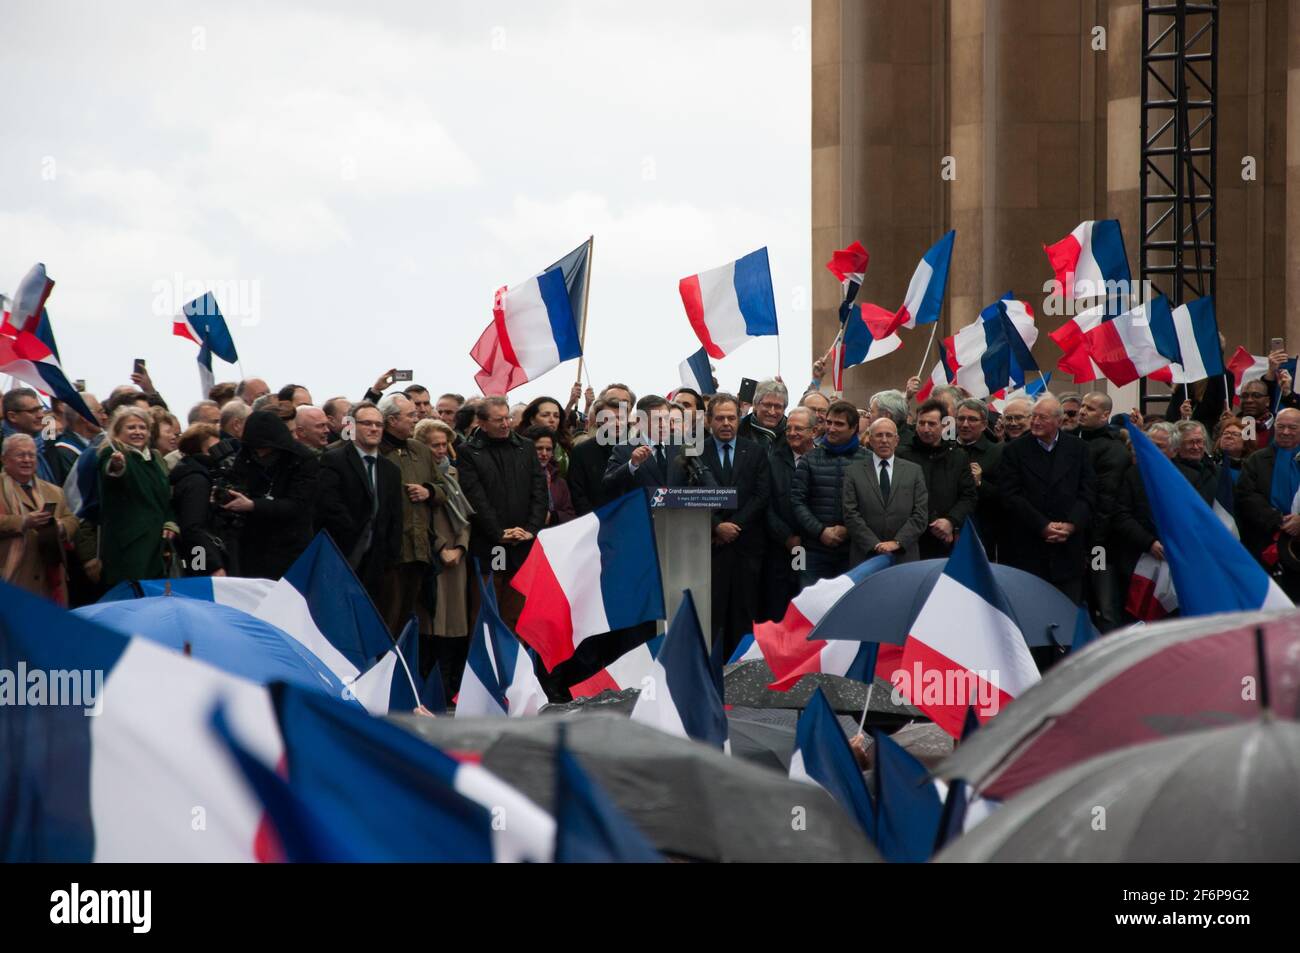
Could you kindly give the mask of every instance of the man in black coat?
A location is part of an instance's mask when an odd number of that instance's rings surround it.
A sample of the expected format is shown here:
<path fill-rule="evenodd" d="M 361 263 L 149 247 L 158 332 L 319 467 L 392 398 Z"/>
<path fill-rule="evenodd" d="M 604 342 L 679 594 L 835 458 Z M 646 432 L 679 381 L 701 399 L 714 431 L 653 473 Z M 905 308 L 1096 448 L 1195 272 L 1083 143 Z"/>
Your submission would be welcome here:
<path fill-rule="evenodd" d="M 870 456 L 859 441 L 857 408 L 847 401 L 837 400 L 826 410 L 824 435 L 807 454 L 794 473 L 790 489 L 791 504 L 805 557 L 801 572 L 801 583 L 805 586 L 843 574 L 850 568 L 850 542 L 843 511 L 845 473 L 854 462 Z"/>
<path fill-rule="evenodd" d="M 1132 574 L 1140 557 L 1149 554 L 1161 560 L 1165 558 L 1162 544 L 1158 538 L 1140 470 L 1136 465 L 1130 465 L 1123 473 L 1109 524 L 1109 538 L 1114 552 L 1107 555 L 1114 560 L 1118 576 L 1117 583 L 1121 596 L 1121 602 L 1126 602 Z M 1172 459 L 1174 452 L 1171 445 L 1173 425 L 1166 422 L 1157 422 L 1146 429 L 1145 434 L 1165 456 Z"/>
<path fill-rule="evenodd" d="M 766 517 L 766 542 L 763 563 L 763 582 L 758 621 L 778 621 L 782 619 L 790 601 L 801 589 L 799 573 L 792 566 L 802 542 L 799 526 L 792 506 L 791 489 L 796 469 L 803 457 L 812 450 L 816 423 L 816 414 L 807 407 L 796 407 L 787 415 L 785 435 L 775 443 L 769 452 L 771 491 Z"/>
<path fill-rule="evenodd" d="M 1110 551 L 1110 528 L 1122 480 L 1131 463 L 1129 449 L 1117 432 L 1108 424 L 1113 402 L 1106 392 L 1094 391 L 1085 395 L 1080 405 L 1077 434 L 1087 445 L 1096 479 L 1097 503 L 1090 525 L 1090 547 L 1101 547 L 1105 555 L 1104 564 L 1096 560 L 1090 562 L 1088 594 L 1094 621 L 1103 634 L 1121 625 L 1121 606 L 1120 575 L 1112 565 L 1113 555 Z"/>
<path fill-rule="evenodd" d="M 966 454 L 951 442 L 941 439 L 946 408 L 941 401 L 930 399 L 917 410 L 914 438 L 910 445 L 898 448 L 898 456 L 921 467 L 926 484 L 928 504 L 928 528 L 918 541 L 920 559 L 945 558 L 951 553 L 955 538 L 977 506 L 978 493 Z"/>
<path fill-rule="evenodd" d="M 670 403 L 659 395 L 646 395 L 636 404 L 640 422 L 625 442 L 615 446 L 608 459 L 601 485 L 608 499 L 614 499 L 636 488 L 651 489 L 660 487 L 688 485 L 683 449 L 683 445 L 672 436 L 670 420 Z"/>
<path fill-rule="evenodd" d="M 1207 454 L 1207 430 L 1198 419 L 1180 421 L 1174 425 L 1176 454 L 1174 460 L 1176 466 L 1190 482 L 1202 499 L 1212 508 L 1216 499 L 1219 479 L 1219 468 Z"/>
<path fill-rule="evenodd" d="M 284 422 L 271 411 L 260 411 L 247 416 L 239 451 L 229 471 L 231 484 L 235 487 L 223 509 L 241 515 L 243 527 L 238 530 L 238 572 L 243 577 L 278 579 L 309 544 L 313 535 L 313 507 L 317 492 L 319 465 L 317 459 L 294 439 Z"/>
<path fill-rule="evenodd" d="M 735 487 L 738 492 L 738 507 L 733 510 L 714 511 L 712 515 L 713 541 L 711 577 L 712 627 L 714 639 L 723 639 L 726 657 L 730 656 L 743 635 L 751 631 L 757 612 L 757 592 L 762 566 L 766 514 L 770 493 L 770 475 L 767 456 L 758 444 L 737 436 L 740 402 L 730 394 L 717 394 L 708 404 L 710 436 L 706 438 L 702 458 L 712 482 L 721 487 Z"/>
<path fill-rule="evenodd" d="M 588 514 L 614 497 L 605 489 L 603 481 L 609 459 L 616 443 L 622 441 L 622 434 L 618 427 L 618 408 L 614 402 L 598 399 L 592 406 L 592 418 L 596 425 L 592 435 L 576 444 L 570 452 L 567 477 L 572 502 L 577 516 Z"/>
<path fill-rule="evenodd" d="M 1300 487 L 1300 476 L 1293 461 L 1300 444 L 1300 410 L 1289 408 L 1280 411 L 1274 419 L 1271 445 L 1251 454 L 1244 463 L 1235 490 L 1235 514 L 1244 546 L 1266 566 L 1272 570 L 1278 563 L 1272 553 L 1273 547 L 1290 546 L 1300 534 L 1300 516 L 1291 513 L 1295 493 Z M 1293 600 L 1300 598 L 1300 574 L 1287 571 L 1278 576 L 1278 583 Z"/>
<path fill-rule="evenodd" d="M 505 397 L 487 397 L 475 408 L 478 428 L 459 451 L 458 464 L 461 487 L 475 511 L 471 519 L 470 555 L 478 560 L 480 573 L 486 578 L 490 572 L 502 619 L 513 629 L 523 608 L 523 596 L 507 584 L 527 557 L 536 534 L 545 526 L 548 502 L 546 481 L 532 442 L 512 431 L 510 405 Z M 477 584 L 471 586 L 471 618 L 477 611 L 479 597 Z"/>
<path fill-rule="evenodd" d="M 1000 526 L 1005 520 L 997 487 L 997 473 L 1004 445 L 993 441 L 988 434 L 989 411 L 983 401 L 971 397 L 958 402 L 956 414 L 957 445 L 966 455 L 969 461 L 972 478 L 976 485 L 978 501 L 974 518 L 976 528 L 990 560 L 997 560 L 997 543 Z"/>
<path fill-rule="evenodd" d="M 320 492 L 317 504 L 317 527 L 328 530 L 378 607 L 383 605 L 383 584 L 386 570 L 400 560 L 402 539 L 402 481 L 400 468 L 380 452 L 384 416 L 372 402 L 364 401 L 352 406 L 354 437 L 330 446 L 319 457 L 321 468 Z"/>
<path fill-rule="evenodd" d="M 1029 432 L 1006 446 L 1000 466 L 999 485 L 1011 525 L 1008 529 L 1004 562 L 1052 582 L 1075 603 L 1081 603 L 1088 564 L 1087 530 L 1096 504 L 1095 478 L 1087 448 L 1082 440 L 1061 432 L 1063 414 L 1060 403 L 1053 397 L 1043 397 L 1034 405 Z"/>

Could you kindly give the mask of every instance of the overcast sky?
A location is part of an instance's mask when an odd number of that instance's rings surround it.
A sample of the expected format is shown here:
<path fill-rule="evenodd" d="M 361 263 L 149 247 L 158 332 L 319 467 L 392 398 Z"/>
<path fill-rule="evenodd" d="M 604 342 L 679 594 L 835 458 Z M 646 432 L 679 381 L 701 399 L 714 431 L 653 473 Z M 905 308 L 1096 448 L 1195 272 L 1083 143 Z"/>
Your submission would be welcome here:
<path fill-rule="evenodd" d="M 595 234 L 586 351 L 593 385 L 621 378 L 639 393 L 665 391 L 679 384 L 677 364 L 698 347 L 676 290 L 679 279 L 767 245 L 770 253 L 786 381 L 802 388 L 810 361 L 810 60 L 808 0 L 664 0 L 652 5 L 598 2 L 94 3 L 6 2 L 0 169 L 0 290 L 10 294 L 33 261 L 43 261 L 56 284 L 48 306 L 67 373 L 100 395 L 127 379 L 133 357 L 145 357 L 161 392 L 182 412 L 198 395 L 194 345 L 170 335 L 170 316 L 194 283 L 217 288 L 247 375 L 308 385 L 319 402 L 334 394 L 357 395 L 389 366 L 408 367 L 432 390 L 474 391 L 469 349 L 488 322 L 494 289 L 523 280 Z M 776 372 L 776 340 L 753 341 L 717 365 L 723 387 Z M 567 392 L 577 367 L 575 361 L 512 393 L 512 399 Z M 217 379 L 236 379 L 236 369 L 217 362 Z"/>

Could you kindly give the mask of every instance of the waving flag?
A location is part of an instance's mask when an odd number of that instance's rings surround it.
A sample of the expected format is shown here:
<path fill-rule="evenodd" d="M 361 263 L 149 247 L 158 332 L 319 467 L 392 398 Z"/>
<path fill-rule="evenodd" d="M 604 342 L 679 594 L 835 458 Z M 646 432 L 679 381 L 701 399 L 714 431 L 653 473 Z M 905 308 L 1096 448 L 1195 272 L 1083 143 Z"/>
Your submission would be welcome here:
<path fill-rule="evenodd" d="M 1070 375 L 1077 384 L 1102 378 L 1103 373 L 1089 354 L 1086 334 L 1107 319 L 1107 304 L 1103 303 L 1087 309 L 1077 314 L 1048 336 L 1066 353 L 1058 363 L 1058 369 Z"/>
<path fill-rule="evenodd" d="M 946 287 L 956 231 L 950 230 L 924 254 L 913 274 L 902 306 L 893 314 L 880 311 L 867 317 L 875 337 L 884 338 L 901 328 L 910 329 L 937 321 L 941 313 Z"/>
<path fill-rule="evenodd" d="M 995 395 L 990 402 L 991 406 L 999 413 L 1003 412 L 1007 403 L 1016 399 L 1027 399 L 1033 402 L 1050 387 L 1052 372 L 1041 373 L 1038 379 L 1029 383 L 1025 387 L 1015 389 L 1009 393 L 1005 391 L 1000 395 Z"/>
<path fill-rule="evenodd" d="M 722 699 L 719 695 L 690 591 L 686 590 L 655 661 L 652 675 L 638 697 L 631 714 L 631 719 L 680 737 L 686 737 L 722 748 L 727 744 L 727 723 Z"/>
<path fill-rule="evenodd" d="M 1194 383 L 1208 378 L 1221 376 L 1225 371 L 1213 298 L 1203 297 L 1173 309 L 1170 313 L 1179 356 L 1171 359 L 1168 382 L 1174 385 Z"/>
<path fill-rule="evenodd" d="M 97 426 L 99 422 L 71 383 L 67 379 L 60 364 L 49 347 L 34 334 L 27 331 L 20 331 L 16 338 L 0 337 L 0 374 L 6 374 L 58 399 L 71 407 L 84 418 Z"/>
<path fill-rule="evenodd" d="M 1005 595 L 995 581 L 977 533 L 972 529 L 963 533 L 916 618 L 904 646 L 901 672 L 893 673 L 899 692 L 953 737 L 959 737 L 967 707 L 978 698 L 978 712 L 986 722 L 1040 677 Z"/>
<path fill-rule="evenodd" d="M 276 716 L 283 736 L 291 790 L 358 856 L 369 862 L 549 862 L 555 854 L 555 820 L 526 796 L 477 764 L 460 763 L 404 728 L 319 695 L 281 684 L 272 688 Z"/>
<path fill-rule="evenodd" d="M 212 358 L 214 354 L 228 363 L 235 364 L 238 360 L 238 355 L 224 317 L 213 294 L 207 293 L 185 304 L 173 321 L 173 335 L 186 338 L 200 345 L 198 360 L 202 396 L 206 397 L 213 385 L 214 377 Z"/>
<path fill-rule="evenodd" d="M 872 728 L 870 732 L 875 753 L 876 845 L 887 861 L 920 863 L 929 859 L 939 836 L 943 812 L 943 800 L 926 767 L 882 730 Z"/>
<path fill-rule="evenodd" d="M 1021 386 L 1025 384 L 1025 371 L 1038 368 L 1029 349 L 1036 343 L 1037 333 L 1032 310 L 1026 303 L 1015 300 L 1009 291 L 1006 296 L 983 309 L 979 319 L 943 341 L 939 362 L 926 385 L 917 395 L 918 402 L 927 399 L 934 386 L 946 383 L 962 387 L 974 397 L 987 398 L 1010 385 Z"/>
<path fill-rule="evenodd" d="M 368 670 L 357 677 L 349 686 L 350 694 L 373 715 L 383 715 L 393 712 L 411 712 L 420 707 L 431 713 L 439 713 L 445 710 L 440 673 L 435 665 L 430 677 L 421 683 L 417 675 L 420 670 L 418 624 L 413 616 L 392 648 Z"/>
<path fill-rule="evenodd" d="M 862 364 L 890 354 L 902 346 L 902 339 L 894 332 L 878 338 L 873 335 L 870 325 L 872 315 L 889 313 L 869 303 L 851 307 L 839 344 L 833 358 L 833 369 L 836 373 L 833 385 L 837 391 L 842 391 L 842 375 L 844 369 Z"/>
<path fill-rule="evenodd" d="M 23 332 L 36 333 L 42 318 L 46 302 L 56 283 L 47 276 L 44 264 L 38 262 L 32 266 L 20 282 L 12 299 L 7 299 L 3 318 L 0 322 L 0 335 L 15 336 Z"/>
<path fill-rule="evenodd" d="M 711 396 L 716 392 L 711 365 L 705 348 L 701 348 L 685 360 L 679 366 L 681 386 L 693 389 L 702 396 Z"/>
<path fill-rule="evenodd" d="M 724 266 L 681 279 L 679 289 L 690 324 L 710 357 L 722 358 L 753 337 L 777 335 L 778 326 L 767 251 L 764 247 Z"/>
<path fill-rule="evenodd" d="M 371 667 L 393 644 L 387 628 L 366 591 L 328 533 L 321 531 L 269 592 L 252 614 L 281 628 L 304 644 L 347 684 Z"/>
<path fill-rule="evenodd" d="M 1177 469 L 1150 440 L 1125 419 L 1159 539 L 1163 545 L 1183 616 L 1192 616 L 1266 608 L 1289 608 L 1293 604 Z"/>
<path fill-rule="evenodd" d="M 1249 353 L 1245 347 L 1239 346 L 1227 363 L 1227 368 L 1233 372 L 1235 383 L 1235 391 L 1238 396 L 1245 384 L 1251 381 L 1261 379 L 1268 371 L 1268 358 L 1264 356 L 1255 356 Z"/>
<path fill-rule="evenodd" d="M 499 615 L 494 598 L 489 596 L 483 583 L 478 580 L 483 594 L 478 617 L 471 634 L 466 664 L 456 702 L 455 717 L 520 717 L 536 715 L 548 699 L 535 673 L 532 658 Z"/>
<path fill-rule="evenodd" d="M 814 639 L 809 638 L 816 626 L 835 603 L 863 579 L 893 564 L 894 556 L 883 554 L 869 559 L 837 577 L 820 580 L 804 589 L 792 599 L 782 620 L 755 623 L 753 635 L 775 677 L 769 688 L 780 691 L 790 690 L 805 674 L 816 673 L 832 674 L 868 682 L 874 677 L 877 643 Z"/>
<path fill-rule="evenodd" d="M 610 798 L 582 768 L 577 759 L 568 749 L 562 732 L 556 751 L 555 863 L 656 863 L 665 860 L 641 832 L 627 819 Z"/>
<path fill-rule="evenodd" d="M 258 849 L 263 813 L 209 730 L 209 714 L 222 699 L 248 748 L 267 765 L 276 765 L 283 751 L 268 695 L 262 687 L 144 638 L 123 636 L 0 581 L 0 671 L 17 678 L 0 679 L 0 738 L 0 815 L 0 858 L 9 861 L 117 862 L 246 861 L 269 858 Z M 41 698 L 30 697 L 36 675 L 41 675 Z M 200 809 L 203 827 L 199 833 L 191 825 Z M 28 696 L 21 705 L 11 696 L 15 688 Z"/>
<path fill-rule="evenodd" d="M 1110 321 L 1103 321 L 1086 333 L 1086 340 L 1090 356 L 1110 382 L 1118 386 L 1123 386 L 1168 366 L 1180 354 L 1168 300 L 1158 295 L 1154 300 L 1140 304 Z"/>
<path fill-rule="evenodd" d="M 1163 618 L 1178 609 L 1178 602 L 1168 562 L 1144 552 L 1137 562 L 1132 574 L 1124 608 L 1134 618 L 1144 622 L 1152 622 Z"/>
<path fill-rule="evenodd" d="M 1119 220 L 1082 221 L 1068 236 L 1053 244 L 1043 246 L 1052 266 L 1063 295 L 1067 300 L 1108 295 L 1122 282 L 1122 289 L 1127 295 L 1127 286 L 1131 279 Z"/>
<path fill-rule="evenodd" d="M 574 699 L 594 696 L 605 690 L 617 692 L 632 688 L 642 688 L 646 680 L 654 674 L 654 662 L 662 646 L 664 635 L 658 635 L 626 652 L 594 675 L 569 687 Z"/>
<path fill-rule="evenodd" d="M 581 356 L 578 330 L 563 272 L 560 267 L 554 267 L 511 289 L 503 287 L 496 292 L 493 308 L 494 320 L 483 332 L 471 351 L 471 356 L 481 369 L 474 377 L 484 394 L 500 395 L 539 377 L 567 360 Z"/>
<path fill-rule="evenodd" d="M 862 284 L 869 261 L 869 253 L 860 242 L 856 241 L 846 248 L 834 251 L 831 260 L 825 265 L 841 282 L 844 292 L 840 312 L 841 325 L 847 316 L 849 306 L 853 303 Z"/>
<path fill-rule="evenodd" d="M 814 784 L 826 790 L 859 825 L 867 836 L 872 836 L 876 825 L 874 811 L 864 778 L 836 716 L 821 689 L 816 688 L 798 721 L 794 751 L 791 757 L 789 776 L 793 780 Z"/>
<path fill-rule="evenodd" d="M 654 530 L 646 494 L 638 489 L 598 508 L 592 513 L 541 531 L 523 565 L 511 580 L 511 585 L 527 599 L 516 628 L 520 637 L 537 652 L 548 671 L 570 657 L 583 639 L 665 616 Z"/>

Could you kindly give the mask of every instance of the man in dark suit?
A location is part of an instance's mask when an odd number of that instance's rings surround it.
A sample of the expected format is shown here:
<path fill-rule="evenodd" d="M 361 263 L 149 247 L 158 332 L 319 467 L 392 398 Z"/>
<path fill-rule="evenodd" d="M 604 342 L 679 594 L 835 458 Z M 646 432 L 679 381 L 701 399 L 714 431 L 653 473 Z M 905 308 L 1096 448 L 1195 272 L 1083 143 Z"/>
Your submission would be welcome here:
<path fill-rule="evenodd" d="M 327 529 L 377 605 L 381 605 L 384 575 L 389 566 L 398 563 L 402 541 L 402 479 L 399 467 L 379 453 L 384 424 L 382 413 L 372 402 L 361 402 L 352 407 L 354 436 L 329 447 L 320 455 L 319 495 L 317 501 L 317 529 Z"/>
<path fill-rule="evenodd" d="M 1056 586 L 1076 604 L 1082 600 L 1089 561 L 1088 530 L 1096 505 L 1095 477 L 1087 444 L 1075 436 L 1060 432 L 1064 414 L 1057 398 L 1045 396 L 1034 404 L 1030 420 L 1030 431 L 1004 447 L 999 474 L 999 484 L 1009 523 L 1001 554 L 1004 563 L 1039 576 Z"/>
<path fill-rule="evenodd" d="M 544 527 L 549 504 L 545 476 L 540 468 L 533 442 L 512 431 L 510 404 L 504 397 L 487 397 L 475 409 L 478 428 L 466 441 L 458 456 L 461 489 L 475 510 L 471 520 L 470 555 L 478 560 L 480 573 L 494 586 L 501 618 L 513 629 L 523 608 L 523 596 L 507 584 L 527 557 L 537 533 Z M 477 585 L 471 585 L 471 618 L 476 616 L 480 598 Z"/>
<path fill-rule="evenodd" d="M 739 400 L 732 395 L 719 393 L 709 401 L 707 412 L 711 435 L 705 439 L 702 457 L 709 482 L 721 487 L 735 487 L 738 492 L 737 509 L 716 511 L 712 514 L 713 538 L 711 573 L 712 630 L 715 638 L 722 638 L 728 658 L 744 634 L 751 631 L 757 612 L 758 585 L 761 574 L 766 512 L 770 494 L 770 473 L 766 453 L 754 442 L 737 436 L 739 421 Z"/>
<path fill-rule="evenodd" d="M 660 395 L 647 395 L 637 403 L 639 422 L 627 441 L 614 447 L 607 463 L 602 484 L 608 499 L 616 498 L 638 487 L 651 489 L 660 487 L 686 485 L 682 456 L 684 447 L 672 435 L 670 421 L 671 404 Z"/>
<path fill-rule="evenodd" d="M 1247 457 L 1235 490 L 1235 512 L 1244 546 L 1271 571 L 1278 563 L 1284 547 L 1294 552 L 1291 541 L 1300 536 L 1300 516 L 1291 513 L 1296 494 L 1300 489 L 1300 468 L 1294 460 L 1300 444 L 1300 410 L 1285 408 L 1276 415 L 1272 443 Z M 1294 564 L 1290 558 L 1282 561 L 1278 582 L 1293 600 L 1300 598 L 1300 574 L 1291 569 Z"/>
<path fill-rule="evenodd" d="M 782 619 L 790 601 L 800 590 L 800 576 L 793 567 L 797 552 L 802 550 L 802 535 L 791 501 L 791 488 L 796 469 L 804 457 L 811 452 L 817 423 L 814 411 L 806 407 L 796 407 L 787 415 L 785 433 L 776 440 L 768 454 L 771 474 L 771 493 L 765 522 L 767 536 L 763 562 L 762 591 L 758 621 Z"/>
<path fill-rule="evenodd" d="M 603 485 L 604 476 L 612 451 L 623 435 L 618 423 L 618 408 L 615 402 L 599 399 L 591 407 L 591 418 L 596 425 L 592 435 L 577 443 L 570 452 L 567 477 L 571 497 L 576 515 L 581 516 L 591 512 L 613 498 Z"/>
<path fill-rule="evenodd" d="M 893 553 L 896 562 L 909 562 L 919 559 L 919 540 L 927 530 L 930 520 L 927 488 L 923 471 L 918 464 L 899 458 L 896 454 L 899 438 L 897 425 L 889 417 L 879 417 L 870 424 L 868 435 L 871 453 L 853 461 L 845 470 L 842 490 L 844 519 L 850 542 L 849 565 L 855 566 L 876 555 Z"/>

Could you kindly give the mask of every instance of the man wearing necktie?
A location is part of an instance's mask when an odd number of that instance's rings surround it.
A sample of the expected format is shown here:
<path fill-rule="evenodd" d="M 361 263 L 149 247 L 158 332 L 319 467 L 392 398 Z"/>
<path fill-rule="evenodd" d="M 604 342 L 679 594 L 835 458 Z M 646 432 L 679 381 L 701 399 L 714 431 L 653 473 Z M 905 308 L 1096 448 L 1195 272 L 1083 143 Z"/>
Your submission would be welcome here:
<path fill-rule="evenodd" d="M 386 570 L 400 561 L 402 541 L 402 479 L 399 467 L 380 453 L 384 422 L 382 412 L 371 402 L 360 402 L 351 411 L 353 435 L 329 447 L 321 453 L 317 527 L 327 529 L 378 606 L 383 604 L 383 589 Z"/>
<path fill-rule="evenodd" d="M 672 436 L 670 421 L 671 404 L 659 395 L 648 395 L 637 402 L 637 428 L 630 434 L 628 442 L 614 447 L 607 464 L 603 480 L 603 491 L 612 498 L 638 487 L 651 489 L 666 486 L 686 485 L 685 473 L 680 457 L 682 449 L 679 441 Z"/>
<path fill-rule="evenodd" d="M 705 440 L 703 459 L 712 481 L 721 487 L 734 487 L 737 491 L 737 509 L 713 512 L 713 547 L 711 565 L 712 630 L 714 639 L 722 637 L 728 657 L 743 635 L 751 631 L 758 612 L 758 586 L 761 578 L 766 516 L 770 493 L 770 468 L 766 452 L 754 441 L 738 436 L 739 401 L 730 394 L 718 394 L 709 401 L 707 412 L 711 436 Z"/>
<path fill-rule="evenodd" d="M 843 513 L 850 540 L 850 565 L 856 565 L 875 555 L 893 554 L 897 563 L 919 559 L 918 541 L 929 525 L 928 496 L 923 471 L 917 464 L 897 457 L 898 431 L 894 422 L 886 416 L 873 421 L 868 433 L 871 453 L 856 460 L 845 471 L 843 489 Z"/>

